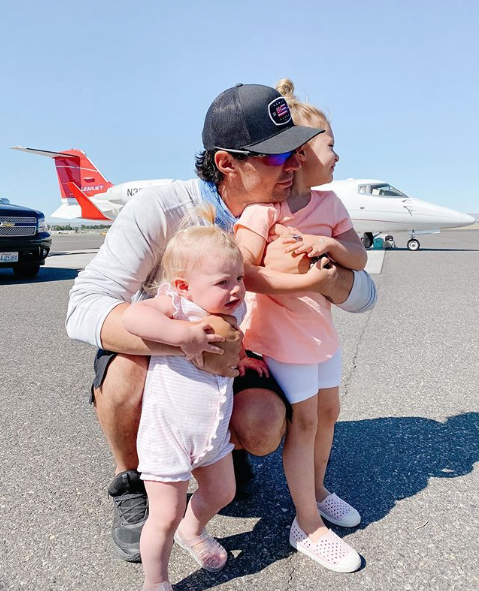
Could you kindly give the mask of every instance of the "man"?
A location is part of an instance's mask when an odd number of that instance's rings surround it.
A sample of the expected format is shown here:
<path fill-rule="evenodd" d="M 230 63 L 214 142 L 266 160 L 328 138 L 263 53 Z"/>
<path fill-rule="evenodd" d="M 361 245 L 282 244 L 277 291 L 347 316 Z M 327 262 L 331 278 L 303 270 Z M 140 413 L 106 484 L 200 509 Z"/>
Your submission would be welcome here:
<path fill-rule="evenodd" d="M 208 200 L 216 206 L 218 225 L 229 228 L 249 203 L 285 201 L 290 195 L 294 171 L 301 167 L 294 151 L 322 131 L 294 125 L 286 102 L 276 90 L 265 86 L 239 84 L 219 95 L 208 110 L 203 131 L 204 152 L 197 157 L 196 168 L 201 180 L 181 181 L 145 189 L 125 206 L 108 233 L 104 244 L 95 258 L 77 278 L 71 292 L 67 320 L 69 337 L 93 344 L 100 348 L 95 361 L 96 374 L 92 394 L 98 418 L 117 465 L 115 477 L 108 491 L 116 504 L 112 535 L 117 554 L 125 560 L 139 561 L 139 538 L 147 509 L 144 487 L 137 471 L 136 437 L 140 416 L 143 387 L 150 355 L 183 354 L 179 349 L 159 343 L 145 341 L 126 332 L 121 323 L 121 316 L 133 298 L 145 297 L 144 287 L 156 278 L 161 267 L 161 254 L 186 214 L 199 204 Z M 284 431 L 286 410 L 281 391 L 273 379 L 261 378 L 252 372 L 243 378 L 236 378 L 234 410 L 230 425 L 232 440 L 238 448 L 260 456 L 276 450 Z M 332 265 L 328 268 L 314 266 L 305 276 L 308 289 L 318 291 L 351 311 L 363 311 L 372 307 L 375 301 L 374 285 L 366 273 L 358 274 Z M 218 345 L 225 351 L 222 355 L 205 355 L 205 370 L 221 375 L 237 376 L 236 366 L 239 352 L 239 339 L 228 323 L 218 318 L 208 318 L 227 341 L 210 345 L 212 353 Z M 250 480 L 245 452 L 235 457 L 235 470 L 246 480 Z M 290 263 L 281 263 L 283 247 L 271 248 L 269 255 L 277 269 L 287 271 Z M 269 270 L 265 269 L 265 292 L 267 292 Z"/>

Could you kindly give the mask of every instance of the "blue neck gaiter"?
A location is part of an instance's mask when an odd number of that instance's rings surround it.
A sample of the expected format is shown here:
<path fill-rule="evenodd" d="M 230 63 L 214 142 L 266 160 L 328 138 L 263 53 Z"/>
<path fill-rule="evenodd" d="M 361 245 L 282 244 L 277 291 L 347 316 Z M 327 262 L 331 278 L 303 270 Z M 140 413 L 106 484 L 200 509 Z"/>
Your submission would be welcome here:
<path fill-rule="evenodd" d="M 237 222 L 237 218 L 231 213 L 221 198 L 214 183 L 205 181 L 200 179 L 199 184 L 201 194 L 203 201 L 210 203 L 215 207 L 216 213 L 215 224 L 227 232 L 232 232 L 234 224 Z"/>

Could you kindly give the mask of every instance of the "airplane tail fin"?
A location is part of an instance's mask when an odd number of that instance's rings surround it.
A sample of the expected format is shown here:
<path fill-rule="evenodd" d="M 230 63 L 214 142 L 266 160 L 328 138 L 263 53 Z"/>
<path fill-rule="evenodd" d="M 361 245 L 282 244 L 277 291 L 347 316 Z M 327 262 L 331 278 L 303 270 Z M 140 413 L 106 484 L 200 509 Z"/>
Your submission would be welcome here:
<path fill-rule="evenodd" d="M 109 188 L 115 186 L 106 179 L 92 162 L 87 157 L 84 152 L 77 150 L 67 150 L 60 152 L 55 152 L 15 146 L 12 149 L 49 157 L 54 159 L 59 183 L 62 200 L 69 198 L 78 200 L 77 198 L 78 192 L 73 192 L 72 187 L 73 185 L 86 199 L 99 193 L 103 193 Z"/>
<path fill-rule="evenodd" d="M 67 183 L 68 188 L 81 207 L 81 217 L 87 219 L 92 220 L 107 221 L 111 221 L 110 218 L 105 217 L 105 216 L 101 211 L 76 184 L 72 182 Z"/>

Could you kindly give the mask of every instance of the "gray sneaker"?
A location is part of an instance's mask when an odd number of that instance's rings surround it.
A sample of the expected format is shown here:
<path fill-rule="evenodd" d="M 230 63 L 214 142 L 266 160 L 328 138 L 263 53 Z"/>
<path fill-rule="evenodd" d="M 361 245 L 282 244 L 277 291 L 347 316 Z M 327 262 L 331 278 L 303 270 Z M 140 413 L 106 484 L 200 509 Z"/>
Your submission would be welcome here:
<path fill-rule="evenodd" d="M 117 475 L 112 482 L 108 491 L 115 504 L 115 510 L 112 531 L 112 538 L 116 554 L 123 560 L 131 562 L 140 562 L 140 537 L 142 528 L 148 516 L 148 503 L 144 484 L 136 470 L 128 470 Z"/>

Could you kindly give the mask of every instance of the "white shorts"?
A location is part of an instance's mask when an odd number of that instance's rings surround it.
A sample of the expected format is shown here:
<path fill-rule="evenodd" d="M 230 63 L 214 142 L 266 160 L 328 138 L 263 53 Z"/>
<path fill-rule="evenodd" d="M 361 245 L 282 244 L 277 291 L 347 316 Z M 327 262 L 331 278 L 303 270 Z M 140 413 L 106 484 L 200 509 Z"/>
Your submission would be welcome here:
<path fill-rule="evenodd" d="M 264 355 L 264 360 L 276 380 L 283 390 L 289 402 L 293 404 L 303 401 L 317 394 L 319 390 L 339 386 L 341 381 L 342 363 L 341 348 L 338 349 L 335 354 L 329 359 L 323 362 L 314 364 L 292 364 L 280 362 Z"/>

